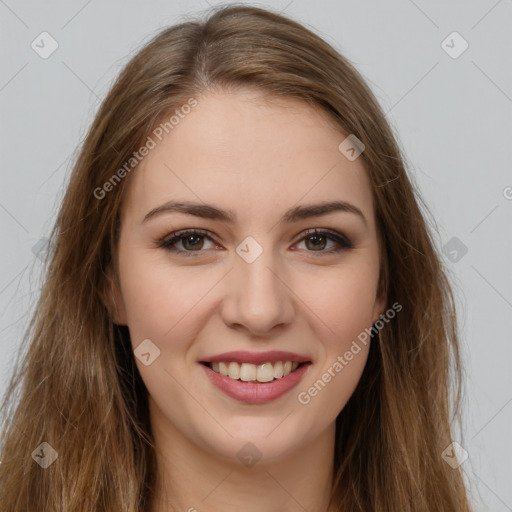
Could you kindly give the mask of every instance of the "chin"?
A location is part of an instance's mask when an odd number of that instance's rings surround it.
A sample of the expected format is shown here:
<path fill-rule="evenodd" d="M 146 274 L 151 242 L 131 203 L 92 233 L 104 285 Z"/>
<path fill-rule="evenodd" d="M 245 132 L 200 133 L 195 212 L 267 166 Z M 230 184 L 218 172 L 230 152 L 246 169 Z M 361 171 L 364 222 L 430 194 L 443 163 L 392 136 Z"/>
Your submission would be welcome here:
<path fill-rule="evenodd" d="M 224 431 L 214 438 L 211 435 L 211 429 L 208 437 L 203 437 L 200 444 L 217 458 L 220 458 L 231 464 L 234 462 L 250 468 L 257 463 L 259 467 L 266 465 L 271 465 L 282 461 L 299 450 L 307 441 L 305 433 L 297 431 L 297 417 L 292 420 L 293 413 L 287 418 L 287 413 L 281 412 L 280 416 L 263 418 L 253 417 L 236 419 L 222 424 L 233 437 L 231 437 Z"/>

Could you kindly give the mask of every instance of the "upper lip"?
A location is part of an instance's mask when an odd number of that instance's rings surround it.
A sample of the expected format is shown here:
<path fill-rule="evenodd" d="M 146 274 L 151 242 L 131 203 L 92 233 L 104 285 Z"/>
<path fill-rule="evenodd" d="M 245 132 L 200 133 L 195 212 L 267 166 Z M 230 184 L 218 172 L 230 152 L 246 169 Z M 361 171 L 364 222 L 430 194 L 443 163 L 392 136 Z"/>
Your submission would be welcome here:
<path fill-rule="evenodd" d="M 231 352 L 227 352 L 206 358 L 201 360 L 200 363 L 229 362 L 248 363 L 257 365 L 269 362 L 273 363 L 279 361 L 288 361 L 302 363 L 311 361 L 309 357 L 304 355 L 285 351 L 250 352 L 248 351 L 233 351 Z"/>

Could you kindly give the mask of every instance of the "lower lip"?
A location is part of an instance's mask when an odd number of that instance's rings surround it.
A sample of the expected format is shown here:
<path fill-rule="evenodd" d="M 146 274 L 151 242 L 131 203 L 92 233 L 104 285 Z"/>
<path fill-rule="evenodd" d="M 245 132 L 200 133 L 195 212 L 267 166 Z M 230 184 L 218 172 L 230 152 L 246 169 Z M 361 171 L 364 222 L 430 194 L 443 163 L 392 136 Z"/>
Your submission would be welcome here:
<path fill-rule="evenodd" d="M 219 389 L 229 396 L 233 398 L 246 403 L 255 404 L 265 403 L 278 398 L 285 394 L 298 384 L 312 363 L 306 363 L 297 368 L 295 371 L 286 376 L 267 383 L 251 382 L 247 382 L 230 378 L 214 371 L 206 365 L 201 364 L 211 382 Z"/>

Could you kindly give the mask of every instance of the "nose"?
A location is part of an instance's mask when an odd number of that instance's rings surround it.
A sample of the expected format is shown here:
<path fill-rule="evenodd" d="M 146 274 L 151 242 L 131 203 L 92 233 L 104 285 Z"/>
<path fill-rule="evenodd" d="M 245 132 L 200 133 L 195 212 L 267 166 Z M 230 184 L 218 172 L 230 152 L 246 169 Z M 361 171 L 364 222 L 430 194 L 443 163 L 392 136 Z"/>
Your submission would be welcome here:
<path fill-rule="evenodd" d="M 228 327 L 246 331 L 248 335 L 263 337 L 270 335 L 273 329 L 290 324 L 295 314 L 295 297 L 287 281 L 281 266 L 276 264 L 271 250 L 264 250 L 255 261 L 249 263 L 236 254 L 233 270 L 228 274 L 225 286 L 225 293 L 220 310 L 223 320 Z"/>

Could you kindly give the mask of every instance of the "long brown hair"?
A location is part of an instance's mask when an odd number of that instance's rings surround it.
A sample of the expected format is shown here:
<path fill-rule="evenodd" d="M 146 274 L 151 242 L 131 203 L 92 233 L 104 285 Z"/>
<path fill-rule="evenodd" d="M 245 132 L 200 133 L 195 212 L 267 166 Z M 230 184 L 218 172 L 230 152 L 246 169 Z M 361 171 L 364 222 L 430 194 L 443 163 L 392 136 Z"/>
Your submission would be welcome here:
<path fill-rule="evenodd" d="M 332 501 L 340 511 L 470 512 L 461 468 L 452 469 L 441 456 L 452 440 L 450 424 L 460 416 L 462 370 L 453 297 L 443 264 L 424 216 L 419 195 L 407 175 L 403 155 L 382 110 L 366 83 L 350 62 L 309 29 L 282 15 L 250 6 L 224 6 L 209 13 L 207 19 L 188 21 L 161 31 L 129 61 L 101 105 L 77 157 L 51 238 L 51 246 L 44 286 L 26 334 L 29 345 L 19 368 L 14 372 L 3 400 L 0 477 L 0 509 L 4 512 L 47 510 L 55 512 L 127 511 L 140 512 L 149 507 L 157 468 L 147 405 L 147 392 L 135 365 L 127 328 L 113 324 L 105 299 L 109 272 L 115 267 L 119 224 L 119 210 L 129 172 L 103 195 L 96 193 L 134 155 L 164 116 L 211 88 L 254 87 L 272 95 L 302 99 L 328 113 L 345 134 L 353 134 L 366 145 L 362 155 L 372 188 L 382 249 L 380 286 L 390 305 L 398 301 L 403 310 L 373 338 L 367 364 L 356 390 L 336 420 L 335 472 Z M 35 462 L 34 450 L 53 455 L 46 441 L 59 457 L 45 470 Z"/>

